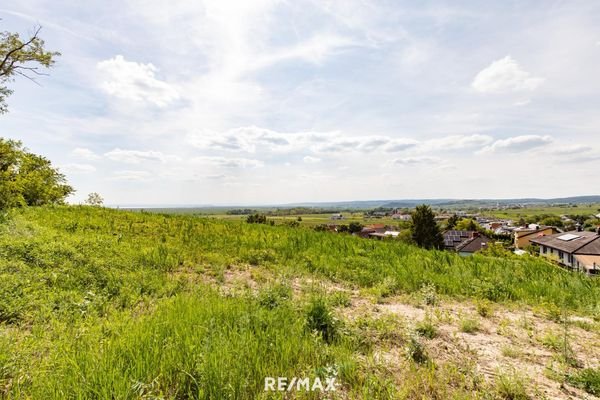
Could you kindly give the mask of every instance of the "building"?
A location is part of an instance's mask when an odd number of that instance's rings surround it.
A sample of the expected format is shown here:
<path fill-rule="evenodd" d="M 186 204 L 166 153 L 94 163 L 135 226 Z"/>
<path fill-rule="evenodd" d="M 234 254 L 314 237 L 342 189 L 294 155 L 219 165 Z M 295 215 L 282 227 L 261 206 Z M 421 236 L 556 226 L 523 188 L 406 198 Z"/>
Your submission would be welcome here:
<path fill-rule="evenodd" d="M 335 213 L 337 214 L 332 214 L 330 218 L 332 220 L 343 220 L 344 218 L 342 214 L 340 213 Z"/>
<path fill-rule="evenodd" d="M 531 242 L 539 246 L 540 255 L 554 260 L 558 262 L 562 265 L 572 269 L 593 274 L 600 274 L 600 227 L 596 232 L 576 231 L 543 236 L 532 239 Z"/>
<path fill-rule="evenodd" d="M 560 233 L 558 229 L 554 227 L 532 224 L 526 227 L 517 228 L 513 230 L 514 238 L 514 244 L 515 248 L 519 249 L 523 249 L 529 245 L 530 245 L 532 239 L 538 238 L 544 236 Z"/>
<path fill-rule="evenodd" d="M 461 256 L 468 256 L 478 251 L 485 249 L 491 241 L 491 239 L 484 235 L 476 231 L 470 231 L 450 230 L 443 233 L 445 250 L 457 251 Z"/>
<path fill-rule="evenodd" d="M 410 214 L 407 214 L 395 213 L 393 214 L 392 214 L 391 218 L 395 220 L 407 221 L 411 221 L 412 218 Z"/>

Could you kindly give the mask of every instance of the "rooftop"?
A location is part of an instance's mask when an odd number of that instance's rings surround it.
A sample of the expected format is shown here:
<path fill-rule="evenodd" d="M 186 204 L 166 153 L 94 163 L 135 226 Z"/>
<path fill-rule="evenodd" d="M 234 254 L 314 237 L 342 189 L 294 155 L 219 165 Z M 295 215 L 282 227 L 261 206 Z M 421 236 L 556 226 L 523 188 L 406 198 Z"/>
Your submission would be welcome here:
<path fill-rule="evenodd" d="M 539 237 L 532 239 L 531 242 L 539 245 L 542 245 L 570 253 L 587 254 L 596 254 L 600 255 L 600 235 L 594 232 L 581 231 L 570 231 L 572 232 L 561 233 Z"/>

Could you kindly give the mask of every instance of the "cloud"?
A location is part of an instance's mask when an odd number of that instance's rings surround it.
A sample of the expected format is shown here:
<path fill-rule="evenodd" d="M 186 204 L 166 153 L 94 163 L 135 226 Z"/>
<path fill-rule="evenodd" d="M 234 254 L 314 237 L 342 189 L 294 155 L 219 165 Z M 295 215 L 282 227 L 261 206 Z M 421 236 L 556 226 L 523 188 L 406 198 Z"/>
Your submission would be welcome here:
<path fill-rule="evenodd" d="M 552 138 L 550 136 L 528 135 L 524 135 L 522 136 L 510 137 L 510 138 L 498 140 L 490 145 L 483 148 L 479 153 L 517 153 L 545 146 L 552 142 Z"/>
<path fill-rule="evenodd" d="M 138 164 L 147 161 L 154 161 L 163 162 L 176 160 L 180 159 L 176 156 L 166 155 L 161 152 L 155 151 L 124 150 L 119 148 L 116 148 L 104 154 L 105 157 L 113 161 L 124 162 L 122 163 Z"/>
<path fill-rule="evenodd" d="M 210 165 L 218 167 L 229 168 L 258 168 L 264 166 L 264 162 L 260 160 L 244 158 L 229 158 L 223 157 L 203 156 L 194 157 L 191 161 L 194 164 L 199 164 Z"/>
<path fill-rule="evenodd" d="M 418 145 L 418 141 L 411 139 L 391 139 L 384 147 L 385 152 L 401 152 L 413 148 Z"/>
<path fill-rule="evenodd" d="M 423 164 L 431 165 L 432 164 L 438 164 L 442 161 L 440 158 L 436 157 L 420 156 L 422 157 L 414 157 L 398 158 L 391 161 L 391 163 L 395 165 L 412 166 Z"/>
<path fill-rule="evenodd" d="M 86 148 L 76 148 L 70 153 L 75 157 L 83 159 L 93 161 L 91 160 L 96 160 L 100 158 L 101 157 L 92 151 Z"/>
<path fill-rule="evenodd" d="M 308 156 L 304 156 L 303 159 L 304 163 L 311 164 L 313 164 L 321 162 L 321 159 L 316 157 Z"/>
<path fill-rule="evenodd" d="M 69 163 L 71 164 L 65 164 L 61 166 L 60 165 L 60 170 L 65 172 L 69 174 L 85 174 L 92 173 L 96 171 L 96 169 L 94 166 L 87 164 Z"/>
<path fill-rule="evenodd" d="M 593 147 L 589 145 L 574 144 L 572 145 L 562 145 L 547 151 L 548 154 L 559 157 L 560 161 L 571 162 L 584 162 L 595 161 L 600 160 L 600 151 Z"/>
<path fill-rule="evenodd" d="M 529 73 L 521 69 L 518 63 L 511 56 L 507 56 L 493 62 L 487 67 L 480 71 L 475 77 L 471 85 L 476 91 L 483 93 L 501 93 L 527 91 L 535 90 L 544 82 L 543 78 L 533 76 Z"/>
<path fill-rule="evenodd" d="M 423 150 L 459 150 L 482 147 L 492 142 L 493 138 L 487 135 L 474 134 L 472 135 L 453 135 L 429 140 L 423 143 Z"/>
<path fill-rule="evenodd" d="M 120 54 L 110 59 L 98 62 L 97 67 L 103 80 L 100 86 L 107 94 L 126 100 L 130 100 L 141 103 L 149 103 L 159 107 L 165 107 L 180 97 L 176 89 L 171 85 L 156 78 L 155 73 L 159 70 L 151 63 L 145 64 L 128 61 Z"/>
<path fill-rule="evenodd" d="M 142 182 L 151 180 L 153 174 L 148 171 L 138 170 L 124 170 L 122 171 L 118 171 L 114 173 L 112 177 L 109 178 L 109 180 L 116 181 L 138 181 Z"/>
<path fill-rule="evenodd" d="M 279 151 L 289 149 L 291 144 L 288 135 L 267 129 L 253 126 L 232 129 L 222 134 L 210 131 L 203 131 L 188 136 L 188 142 L 199 148 L 245 152 L 252 153 L 256 152 L 257 146 L 270 151 Z"/>

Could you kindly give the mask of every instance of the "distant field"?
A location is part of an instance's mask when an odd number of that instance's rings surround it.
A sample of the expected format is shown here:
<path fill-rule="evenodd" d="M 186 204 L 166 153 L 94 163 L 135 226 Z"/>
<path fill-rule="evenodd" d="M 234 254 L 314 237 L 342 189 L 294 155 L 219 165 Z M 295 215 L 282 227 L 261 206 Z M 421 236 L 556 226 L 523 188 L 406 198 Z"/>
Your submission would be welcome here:
<path fill-rule="evenodd" d="M 496 218 L 516 220 L 541 215 L 562 215 L 566 214 L 585 215 L 595 215 L 600 213 L 600 203 L 596 204 L 582 204 L 570 206 L 535 207 L 535 206 L 516 209 L 494 210 L 464 209 L 469 213 Z M 275 216 L 268 215 L 268 218 L 280 223 L 284 223 L 288 221 L 297 221 L 298 217 L 302 217 L 301 225 L 312 226 L 323 224 L 347 224 L 351 222 L 358 222 L 364 225 L 373 224 L 384 224 L 390 226 L 407 227 L 406 222 L 395 220 L 390 217 L 374 218 L 365 216 L 365 210 L 357 210 L 353 212 L 342 212 L 344 220 L 331 220 L 331 213 L 312 213 L 283 216 L 279 215 Z M 236 221 L 244 221 L 247 215 L 229 215 L 226 208 L 219 209 L 189 208 L 149 208 L 144 211 L 156 213 L 169 213 L 186 215 L 192 215 Z M 268 211 L 277 209 L 266 208 L 255 210 L 260 213 L 268 213 Z M 452 214 L 456 210 L 448 210 L 447 214 Z M 285 212 L 285 208 L 278 211 Z"/>
<path fill-rule="evenodd" d="M 530 207 L 518 209 L 511 209 L 496 211 L 483 212 L 483 214 L 490 215 L 500 218 L 508 218 L 517 219 L 524 217 L 547 214 L 550 215 L 563 215 L 567 214 L 584 215 L 595 215 L 600 213 L 600 204 L 593 204 L 589 205 L 585 205 L 545 207 Z"/>

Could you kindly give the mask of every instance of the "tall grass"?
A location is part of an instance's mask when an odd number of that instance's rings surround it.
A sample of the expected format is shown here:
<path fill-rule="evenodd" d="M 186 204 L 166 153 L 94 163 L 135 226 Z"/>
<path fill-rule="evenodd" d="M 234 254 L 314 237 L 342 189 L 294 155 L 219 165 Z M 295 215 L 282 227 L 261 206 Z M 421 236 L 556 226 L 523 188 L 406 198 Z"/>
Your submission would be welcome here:
<path fill-rule="evenodd" d="M 219 267 L 242 263 L 298 274 L 313 274 L 366 287 L 381 285 L 393 278 L 395 291 L 410 292 L 419 290 L 426 285 L 433 285 L 439 294 L 481 298 L 497 302 L 516 301 L 536 305 L 543 303 L 586 312 L 598 312 L 600 305 L 600 280 L 554 268 L 542 261 L 529 257 L 498 258 L 479 256 L 464 258 L 448 252 L 423 250 L 397 242 L 363 240 L 349 235 L 318 232 L 303 228 L 275 227 L 185 216 L 124 212 L 115 210 L 80 207 L 56 207 L 23 210 L 14 215 L 12 222 L 5 223 L 0 239 L 0 272 L 3 282 L 0 287 L 0 320 L 13 321 L 31 313 L 43 316 L 64 311 L 71 314 L 86 292 L 93 292 L 86 311 L 101 312 L 102 301 L 127 307 L 145 297 L 163 297 L 178 291 L 181 284 L 172 279 L 166 280 L 164 274 L 186 268 Z"/>
<path fill-rule="evenodd" d="M 533 258 L 460 257 L 448 252 L 426 251 L 397 242 L 364 240 L 353 236 L 282 226 L 267 226 L 189 216 L 137 213 L 90 207 L 47 207 L 16 210 L 0 221 L 0 396 L 11 398 L 164 398 L 168 399 L 219 398 L 253 399 L 267 396 L 262 390 L 264 376 L 315 376 L 335 367 L 350 398 L 395 398 L 394 386 L 386 372 L 370 372 L 362 367 L 355 340 L 348 340 L 325 301 L 314 300 L 308 304 L 294 304 L 290 288 L 282 284 L 271 285 L 258 294 L 219 294 L 197 283 L 213 274 L 221 274 L 231 265 L 242 264 L 281 276 L 318 277 L 378 290 L 386 295 L 430 289 L 435 295 L 475 297 L 493 302 L 516 302 L 597 314 L 600 309 L 600 281 L 581 275 L 568 273 Z"/>
<path fill-rule="evenodd" d="M 329 346 L 306 330 L 304 319 L 291 307 L 264 308 L 251 298 L 224 298 L 210 290 L 200 289 L 197 294 L 177 296 L 161 303 L 153 313 L 137 317 L 129 315 L 116 315 L 100 325 L 88 325 L 66 335 L 79 335 L 77 340 L 60 340 L 60 348 L 53 349 L 48 360 L 22 388 L 18 386 L 12 390 L 17 394 L 26 393 L 34 398 L 131 399 L 137 398 L 218 399 L 254 399 L 264 395 L 264 377 L 317 377 L 321 370 L 336 366 L 343 368 L 350 362 L 344 347 Z"/>

